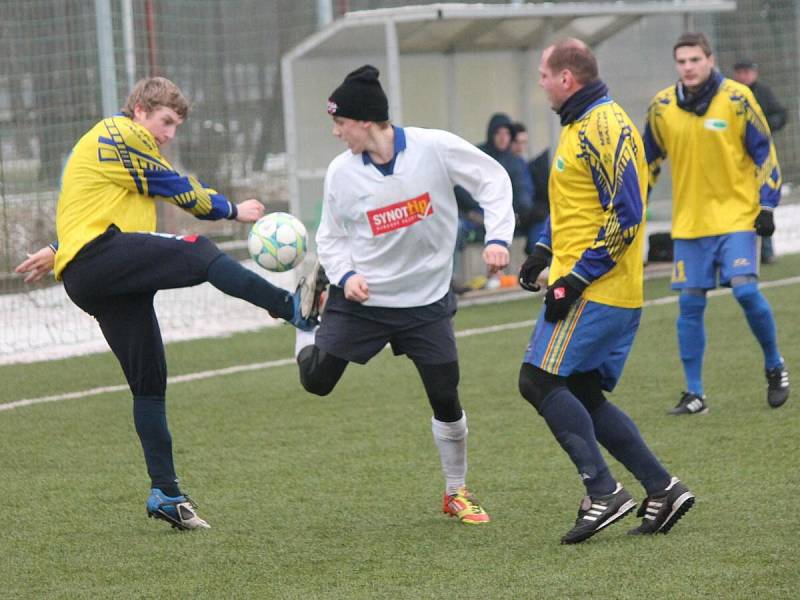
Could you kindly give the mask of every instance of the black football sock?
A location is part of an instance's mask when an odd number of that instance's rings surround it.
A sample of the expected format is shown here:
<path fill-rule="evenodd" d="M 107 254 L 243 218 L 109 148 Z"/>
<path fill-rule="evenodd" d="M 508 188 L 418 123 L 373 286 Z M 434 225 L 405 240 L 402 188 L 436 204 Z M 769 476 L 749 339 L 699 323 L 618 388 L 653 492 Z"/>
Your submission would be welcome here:
<path fill-rule="evenodd" d="M 172 449 L 172 439 L 167 425 L 165 405 L 165 399 L 161 396 L 134 396 L 133 403 L 133 414 L 135 427 L 141 442 L 152 487 L 159 489 L 168 496 L 174 496 L 179 495 L 177 480 L 174 468 Z"/>
<path fill-rule="evenodd" d="M 613 492 L 616 484 L 601 453 L 597 442 L 591 417 L 581 402 L 565 387 L 559 387 L 554 390 L 543 400 L 540 413 L 563 449 L 567 452 L 577 469 L 589 495 L 593 497 L 603 496 Z"/>
<path fill-rule="evenodd" d="M 653 454 L 641 436 L 635 424 L 630 417 L 612 403 L 604 402 L 594 410 L 591 414 L 597 439 L 609 453 L 628 469 L 644 487 L 648 495 L 655 495 L 669 485 L 670 475 Z"/>

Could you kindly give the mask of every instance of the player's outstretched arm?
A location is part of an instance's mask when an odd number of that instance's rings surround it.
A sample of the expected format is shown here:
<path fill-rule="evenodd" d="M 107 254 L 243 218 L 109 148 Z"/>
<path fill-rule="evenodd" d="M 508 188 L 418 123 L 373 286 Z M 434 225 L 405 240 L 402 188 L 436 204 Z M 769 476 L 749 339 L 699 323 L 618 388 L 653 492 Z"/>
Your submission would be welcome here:
<path fill-rule="evenodd" d="M 39 281 L 46 275 L 53 270 L 55 259 L 55 253 L 50 246 L 46 246 L 32 254 L 28 254 L 26 259 L 15 268 L 15 272 L 21 274 L 27 274 L 24 280 L 27 283 L 33 283 Z"/>
<path fill-rule="evenodd" d="M 263 216 L 265 211 L 264 206 L 261 202 L 256 199 L 248 199 L 236 205 L 237 209 L 237 213 L 236 220 L 240 222 L 255 222 Z"/>

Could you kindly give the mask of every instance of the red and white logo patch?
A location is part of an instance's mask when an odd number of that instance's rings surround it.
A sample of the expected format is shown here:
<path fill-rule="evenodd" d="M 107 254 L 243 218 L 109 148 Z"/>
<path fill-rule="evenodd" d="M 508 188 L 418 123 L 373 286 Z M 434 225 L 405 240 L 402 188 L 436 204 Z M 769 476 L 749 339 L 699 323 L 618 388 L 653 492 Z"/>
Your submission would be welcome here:
<path fill-rule="evenodd" d="M 424 219 L 433 213 L 433 208 L 428 192 L 419 196 L 383 207 L 367 211 L 368 220 L 374 236 L 391 232 L 414 224 Z"/>
<path fill-rule="evenodd" d="M 566 289 L 563 287 L 557 287 L 559 288 L 555 288 L 553 293 L 556 300 L 560 300 L 566 297 Z"/>
<path fill-rule="evenodd" d="M 327 113 L 331 115 L 337 114 L 336 113 L 338 109 L 338 105 L 333 101 L 332 100 L 328 100 L 327 105 Z"/>

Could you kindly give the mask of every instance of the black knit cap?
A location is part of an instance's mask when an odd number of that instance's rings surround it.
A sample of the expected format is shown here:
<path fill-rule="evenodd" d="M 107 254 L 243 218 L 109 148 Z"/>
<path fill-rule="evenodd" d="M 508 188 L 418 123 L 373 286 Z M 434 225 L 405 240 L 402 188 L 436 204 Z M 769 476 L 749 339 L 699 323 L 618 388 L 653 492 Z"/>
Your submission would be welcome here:
<path fill-rule="evenodd" d="M 389 120 L 388 109 L 388 100 L 378 80 L 379 70 L 371 65 L 365 65 L 348 74 L 342 84 L 334 90 L 328 101 L 327 111 L 330 115 L 365 121 L 381 122 Z"/>
<path fill-rule="evenodd" d="M 749 58 L 741 58 L 733 65 L 733 69 L 736 70 L 750 69 L 754 70 L 758 68 L 756 62 Z"/>

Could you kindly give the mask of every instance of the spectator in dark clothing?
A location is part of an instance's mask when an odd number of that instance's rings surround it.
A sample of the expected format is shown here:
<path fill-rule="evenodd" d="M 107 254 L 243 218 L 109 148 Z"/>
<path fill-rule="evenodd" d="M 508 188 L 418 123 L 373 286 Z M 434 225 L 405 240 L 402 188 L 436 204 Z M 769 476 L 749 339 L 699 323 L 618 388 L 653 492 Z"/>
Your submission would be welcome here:
<path fill-rule="evenodd" d="M 525 165 L 526 172 L 533 198 L 532 207 L 524 227 L 527 237 L 525 251 L 529 255 L 545 227 L 546 220 L 549 215 L 549 200 L 548 189 L 549 167 L 549 150 L 545 150 L 532 160 L 528 161 L 529 151 L 527 129 L 523 123 L 517 122 L 513 124 L 515 135 L 512 144 L 512 152 L 521 159 Z"/>
<path fill-rule="evenodd" d="M 758 81 L 758 65 L 750 59 L 741 59 L 733 65 L 734 74 L 733 78 L 740 83 L 748 86 L 752 91 L 767 120 L 770 129 L 773 135 L 785 126 L 788 119 L 787 109 L 782 105 L 769 87 L 762 82 Z M 762 237 L 761 262 L 767 264 L 775 263 L 775 257 L 771 236 Z"/>
<path fill-rule="evenodd" d="M 773 135 L 785 126 L 788 119 L 787 109 L 782 105 L 769 87 L 758 80 L 758 65 L 751 60 L 743 59 L 733 65 L 734 73 L 733 78 L 740 83 L 748 86 L 752 91 L 767 120 L 770 129 Z"/>
<path fill-rule="evenodd" d="M 512 143 L 515 135 L 513 124 L 510 118 L 505 113 L 496 113 L 491 118 L 487 127 L 487 140 L 478 146 L 482 150 L 496 160 L 506 169 L 512 182 L 513 198 L 513 206 L 518 225 L 527 221 L 532 209 L 532 184 L 526 170 L 524 161 L 520 161 L 511 150 Z"/>
<path fill-rule="evenodd" d="M 487 127 L 487 140 L 477 146 L 502 165 L 509 175 L 512 184 L 513 204 L 517 225 L 515 233 L 522 236 L 527 236 L 533 205 L 533 184 L 525 163 L 510 150 L 514 139 L 514 129 L 512 121 L 509 116 L 503 113 L 496 113 L 491 118 Z M 457 185 L 454 190 L 459 210 L 459 229 L 456 242 L 454 261 L 454 278 L 461 271 L 460 255 L 467 243 L 474 242 L 482 242 L 484 238 L 483 213 L 478 204 L 467 191 Z M 464 286 L 454 283 L 454 289 L 459 290 Z"/>

